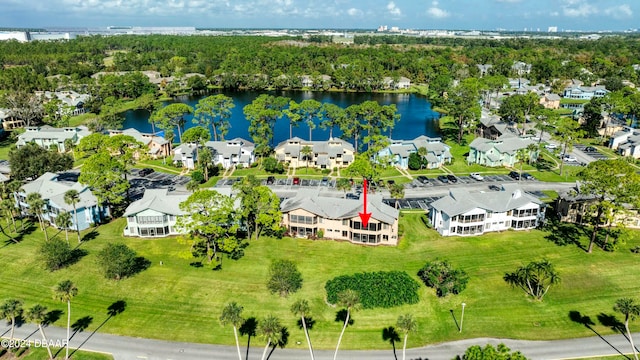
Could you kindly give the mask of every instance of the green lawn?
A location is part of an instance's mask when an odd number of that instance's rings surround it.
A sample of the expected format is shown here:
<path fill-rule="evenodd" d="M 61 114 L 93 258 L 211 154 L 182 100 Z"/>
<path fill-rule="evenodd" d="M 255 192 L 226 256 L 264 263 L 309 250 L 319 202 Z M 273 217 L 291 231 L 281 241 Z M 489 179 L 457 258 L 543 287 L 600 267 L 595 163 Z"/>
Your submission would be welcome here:
<path fill-rule="evenodd" d="M 9 151 L 11 150 L 11 146 L 15 143 L 12 141 L 10 136 L 6 136 L 6 137 L 0 140 L 0 160 L 8 160 L 9 158 Z"/>
<path fill-rule="evenodd" d="M 616 315 L 611 308 L 618 297 L 638 295 L 640 288 L 636 275 L 640 270 L 640 260 L 629 249 L 640 244 L 640 236 L 614 253 L 606 253 L 598 249 L 589 255 L 576 246 L 558 246 L 545 239 L 545 233 L 540 231 L 512 232 L 465 238 L 444 238 L 425 228 L 418 214 L 407 214 L 400 220 L 405 236 L 398 247 L 366 247 L 343 242 L 264 238 L 250 242 L 242 259 L 236 261 L 225 258 L 222 270 L 212 271 L 211 266 L 193 267 L 188 245 L 173 238 L 148 240 L 120 237 L 126 222 L 120 219 L 97 229 L 98 236 L 80 246 L 89 254 L 68 268 L 54 272 L 45 271 L 39 264 L 36 251 L 44 239 L 39 230 L 25 237 L 23 242 L 0 247 L 2 262 L 0 278 L 12 280 L 0 283 L 0 300 L 12 297 L 23 299 L 26 307 L 40 303 L 52 309 L 66 310 L 64 304 L 52 301 L 51 288 L 61 280 L 72 279 L 80 291 L 72 303 L 72 322 L 86 316 L 94 317 L 87 331 L 93 330 L 107 318 L 106 308 L 118 300 L 126 300 L 126 311 L 106 321 L 100 331 L 125 335 L 185 341 L 233 344 L 232 329 L 221 327 L 217 319 L 223 306 L 230 301 L 236 301 L 245 307 L 245 316 L 261 318 L 269 314 L 278 315 L 291 334 L 288 347 L 304 348 L 305 340 L 288 308 L 297 298 L 309 299 L 315 324 L 310 335 L 315 347 L 326 349 L 334 347 L 341 325 L 334 321 L 337 309 L 326 305 L 324 287 L 326 281 L 338 275 L 381 270 L 405 270 L 413 277 L 425 262 L 436 258 L 449 259 L 452 264 L 465 270 L 470 276 L 469 286 L 461 295 L 437 298 L 432 290 L 423 287 L 420 291 L 420 303 L 396 308 L 358 311 L 353 314 L 355 323 L 346 331 L 342 346 L 346 349 L 387 349 L 390 345 L 381 338 L 382 329 L 395 324 L 398 315 L 412 312 L 419 322 L 419 332 L 409 337 L 409 346 L 418 346 L 463 338 L 492 337 L 531 339 L 547 339 L 592 336 L 593 332 L 570 319 L 569 313 L 575 310 L 597 322 L 593 327 L 599 334 L 610 334 L 612 330 L 598 322 L 598 314 Z M 551 289 L 544 302 L 530 301 L 522 291 L 508 287 L 502 279 L 503 275 L 530 261 L 545 258 L 555 264 L 562 279 L 561 285 Z M 138 275 L 118 282 L 105 280 L 95 266 L 97 252 L 109 242 L 124 242 L 151 261 L 151 267 Z M 268 293 L 265 286 L 267 268 L 272 259 L 294 259 L 303 275 L 304 285 L 300 292 L 285 299 Z M 458 317 L 462 301 L 467 304 L 464 321 L 465 331 L 460 335 L 452 318 L 451 309 Z M 62 316 L 55 325 L 64 326 L 66 317 Z M 640 325 L 632 323 L 633 330 L 640 331 Z"/>
<path fill-rule="evenodd" d="M 170 159 L 165 161 L 162 159 L 150 159 L 148 160 L 139 161 L 136 165 L 137 169 L 138 168 L 150 167 L 157 171 L 173 174 L 180 174 L 183 169 L 173 166 Z"/>
<path fill-rule="evenodd" d="M 71 357 L 72 350 L 74 349 L 70 349 L 70 358 L 74 360 L 113 360 L 113 356 L 106 354 L 94 352 L 82 351 L 75 351 Z M 48 358 L 47 352 L 45 348 L 30 348 L 21 359 L 26 360 L 39 360 Z M 64 349 L 58 354 L 57 358 L 62 359 L 64 358 Z M 55 349 L 51 348 L 54 356 L 59 349 Z"/>

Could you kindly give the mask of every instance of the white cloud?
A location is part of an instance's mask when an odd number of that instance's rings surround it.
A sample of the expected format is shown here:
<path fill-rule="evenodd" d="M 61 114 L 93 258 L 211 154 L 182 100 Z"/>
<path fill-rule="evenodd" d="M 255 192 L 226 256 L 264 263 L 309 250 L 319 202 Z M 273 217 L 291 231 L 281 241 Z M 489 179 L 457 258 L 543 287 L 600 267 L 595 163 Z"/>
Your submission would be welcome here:
<path fill-rule="evenodd" d="M 626 18 L 629 18 L 633 16 L 633 12 L 631 8 L 628 4 L 624 4 L 617 6 L 608 8 L 603 12 L 607 15 L 618 19 Z"/>
<path fill-rule="evenodd" d="M 387 9 L 392 16 L 396 16 L 397 17 L 402 15 L 401 9 L 399 9 L 393 1 L 392 1 L 387 4 Z"/>
<path fill-rule="evenodd" d="M 597 8 L 584 0 L 565 0 L 564 3 L 566 3 L 562 6 L 563 10 L 563 14 L 568 17 L 587 17 L 591 15 L 598 14 L 599 12 Z"/>
<path fill-rule="evenodd" d="M 427 11 L 428 15 L 429 15 L 434 18 L 439 18 L 437 19 L 445 18 L 450 16 L 450 13 L 445 10 L 441 9 L 439 6 L 439 2 L 437 1 L 433 1 L 431 6 Z"/>
<path fill-rule="evenodd" d="M 347 13 L 348 15 L 356 17 L 357 16 L 362 16 L 363 14 L 364 13 L 360 10 L 355 8 L 351 8 L 347 10 Z"/>

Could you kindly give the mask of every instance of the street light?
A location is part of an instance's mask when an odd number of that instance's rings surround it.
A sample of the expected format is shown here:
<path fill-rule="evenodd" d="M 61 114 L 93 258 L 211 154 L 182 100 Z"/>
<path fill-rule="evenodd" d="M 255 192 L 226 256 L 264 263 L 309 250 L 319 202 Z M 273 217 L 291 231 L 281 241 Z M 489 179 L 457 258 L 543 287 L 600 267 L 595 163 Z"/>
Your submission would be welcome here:
<path fill-rule="evenodd" d="M 459 332 L 462 332 L 463 322 L 465 306 L 466 306 L 466 303 L 463 302 L 461 305 L 462 307 L 462 311 L 460 323 L 460 327 Z"/>

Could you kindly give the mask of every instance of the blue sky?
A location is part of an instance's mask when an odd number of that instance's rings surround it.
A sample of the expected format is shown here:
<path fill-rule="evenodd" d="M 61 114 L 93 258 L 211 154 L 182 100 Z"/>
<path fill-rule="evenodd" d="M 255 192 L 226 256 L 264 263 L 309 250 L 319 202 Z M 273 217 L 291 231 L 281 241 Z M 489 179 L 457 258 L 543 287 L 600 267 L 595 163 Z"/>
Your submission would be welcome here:
<path fill-rule="evenodd" d="M 0 0 L 0 27 L 71 26 L 107 26 L 111 25 L 152 26 L 241 27 L 272 28 L 376 28 L 380 25 L 397 26 L 401 28 L 424 29 L 475 29 L 482 30 L 505 29 L 511 30 L 538 29 L 546 31 L 549 26 L 557 26 L 558 30 L 625 30 L 639 27 L 640 1 L 636 0 Z"/>

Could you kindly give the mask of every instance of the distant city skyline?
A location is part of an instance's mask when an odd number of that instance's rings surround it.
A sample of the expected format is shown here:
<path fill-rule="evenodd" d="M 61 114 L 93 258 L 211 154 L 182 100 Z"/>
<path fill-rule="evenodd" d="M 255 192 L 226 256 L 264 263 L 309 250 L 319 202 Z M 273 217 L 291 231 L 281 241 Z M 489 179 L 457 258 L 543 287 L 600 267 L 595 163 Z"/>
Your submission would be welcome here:
<path fill-rule="evenodd" d="M 111 26 L 192 26 L 202 28 L 319 28 L 334 29 L 353 28 L 376 29 L 382 25 L 404 29 L 437 29 L 538 31 L 545 32 L 550 28 L 556 27 L 558 31 L 621 31 L 637 28 L 640 9 L 640 1 L 631 0 L 482 0 L 292 0 L 48 0 L 0 0 L 0 27 L 88 27 Z"/>

